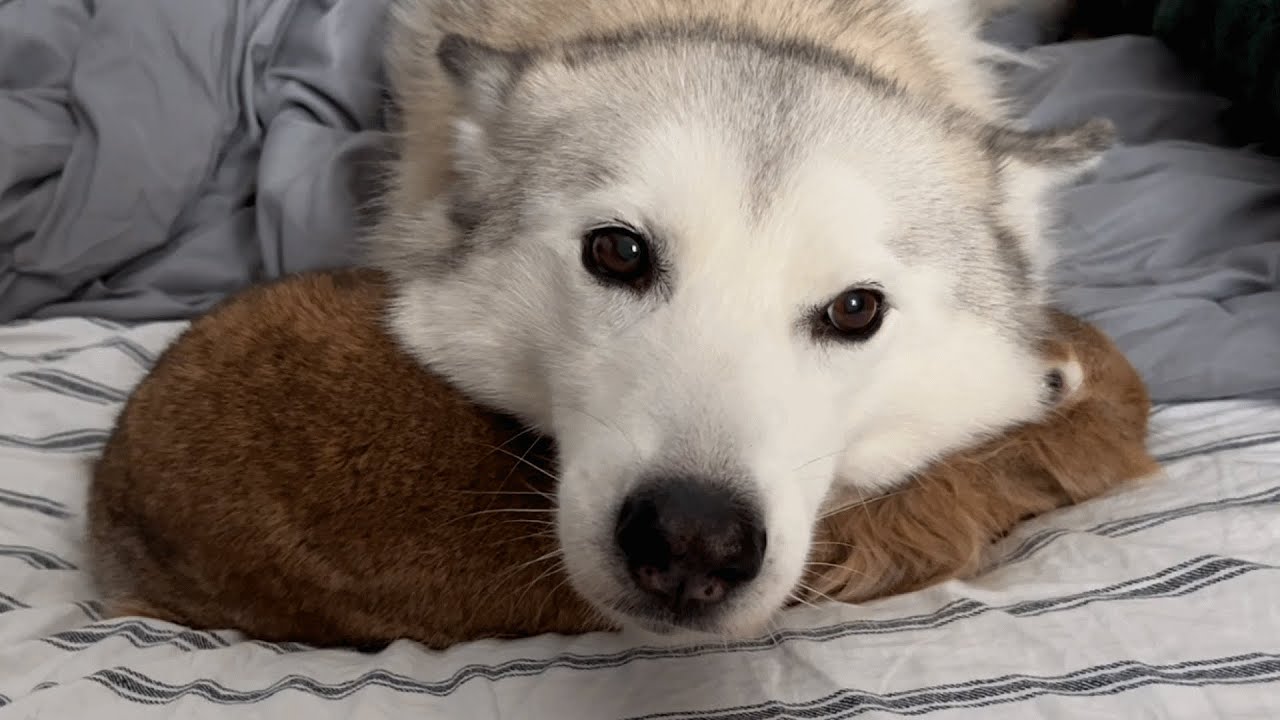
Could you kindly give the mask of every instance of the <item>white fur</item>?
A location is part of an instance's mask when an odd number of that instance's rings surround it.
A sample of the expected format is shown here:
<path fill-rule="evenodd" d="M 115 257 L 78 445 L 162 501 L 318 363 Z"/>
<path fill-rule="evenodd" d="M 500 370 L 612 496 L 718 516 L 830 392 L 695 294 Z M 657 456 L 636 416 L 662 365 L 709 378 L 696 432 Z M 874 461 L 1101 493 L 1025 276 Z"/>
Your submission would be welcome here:
<path fill-rule="evenodd" d="M 770 545 L 761 579 L 739 600 L 722 631 L 736 635 L 758 631 L 787 599 L 803 571 L 815 518 L 835 481 L 872 494 L 887 489 L 937 455 L 1011 421 L 1031 418 L 1040 410 L 1039 361 L 991 327 L 956 312 L 948 292 L 956 278 L 942 269 L 921 269 L 893 256 L 886 239 L 900 229 L 902 207 L 882 190 L 886 180 L 910 181 L 908 174 L 868 166 L 869 159 L 841 149 L 844 132 L 814 149 L 814 157 L 758 223 L 750 223 L 742 160 L 715 129 L 673 122 L 657 129 L 630 162 L 630 182 L 592 196 L 549 201 L 546 234 L 572 237 L 579 225 L 608 214 L 636 224 L 656 213 L 668 235 L 682 239 L 668 260 L 680 273 L 674 295 L 662 302 L 617 298 L 618 292 L 589 285 L 563 320 L 578 328 L 562 335 L 547 317 L 528 320 L 564 346 L 548 377 L 530 382 L 537 369 L 520 367 L 504 345 L 517 339 L 500 336 L 478 343 L 465 338 L 484 325 L 440 326 L 449 293 L 432 292 L 427 306 L 408 307 L 396 318 L 401 334 L 421 346 L 450 342 L 479 351 L 459 359 L 470 378 L 481 365 L 484 385 L 469 388 L 499 406 L 520 411 L 559 438 L 562 462 L 557 526 L 567 568 L 578 590 L 608 610 L 628 591 L 626 577 L 610 556 L 615 509 L 641 476 L 667 467 L 712 472 L 721 459 L 740 464 L 748 474 L 738 479 L 762 498 Z M 807 307 L 825 304 L 846 288 L 865 280 L 884 284 L 894 306 L 881 332 L 862 347 L 815 343 L 796 322 Z M 508 298 L 507 307 L 565 308 L 563 302 Z M 531 273 L 552 258 L 522 258 Z M 504 282 L 504 293 L 532 283 Z M 445 337 L 422 341 L 424 333 Z"/>
<path fill-rule="evenodd" d="M 460 267 L 425 277 L 392 266 L 400 280 L 390 321 L 396 334 L 422 361 L 482 402 L 517 415 L 557 438 L 561 462 L 556 526 L 570 580 L 587 599 L 631 625 L 634 619 L 615 611 L 635 593 L 612 543 L 617 507 L 642 478 L 665 474 L 713 476 L 760 498 L 769 545 L 760 576 L 730 598 L 713 631 L 734 636 L 760 631 L 793 592 L 801 578 L 819 510 L 835 490 L 882 493 L 942 454 L 1043 412 L 1043 367 L 1033 340 L 1011 330 L 1043 299 L 1038 287 L 1019 297 L 996 255 L 986 212 L 991 208 L 1023 239 L 1035 283 L 1052 254 L 1041 239 L 1043 194 L 1067 174 L 1010 162 L 994 171 L 976 139 L 960 136 L 951 107 L 926 109 L 867 91 L 837 73 L 816 69 L 795 78 L 794 158 L 768 182 L 753 177 L 752 104 L 735 105 L 755 88 L 725 88 L 743 74 L 710 49 L 685 49 L 674 59 L 655 49 L 631 51 L 623 61 L 569 69 L 552 63 L 532 70 L 516 101 L 530 117 L 592 118 L 561 155 L 592 149 L 626 171 L 584 193 L 530 180 L 514 227 L 500 229 Z M 640 296 L 590 279 L 579 260 L 584 229 L 617 220 L 647 230 L 671 275 L 665 289 Z M 815 339 L 804 319 L 845 290 L 865 282 L 882 286 L 891 308 L 879 333 L 860 345 Z M 932 0 L 901 0 L 928 20 L 942 62 L 968 67 L 984 58 L 967 6 Z M 484 92 L 501 84 L 500 67 L 480 75 L 479 115 L 454 122 L 456 166 L 487 183 L 508 170 L 488 136 Z M 436 197 L 398 211 L 387 234 L 405 238 L 445 234 L 448 198 Z M 971 86 L 954 94 L 977 123 L 1000 114 L 975 112 L 991 94 L 978 72 L 954 71 Z"/>

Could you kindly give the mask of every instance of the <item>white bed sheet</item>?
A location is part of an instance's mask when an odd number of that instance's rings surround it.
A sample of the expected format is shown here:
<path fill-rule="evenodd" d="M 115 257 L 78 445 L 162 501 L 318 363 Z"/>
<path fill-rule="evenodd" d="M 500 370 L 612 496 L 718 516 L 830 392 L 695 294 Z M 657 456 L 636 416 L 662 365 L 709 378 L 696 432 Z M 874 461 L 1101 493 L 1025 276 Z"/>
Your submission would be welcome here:
<path fill-rule="evenodd" d="M 1026 524 L 995 549 L 1003 563 L 980 577 L 860 607 L 802 609 L 787 616 L 775 637 L 727 645 L 636 647 L 629 638 L 607 635 L 474 644 L 437 654 L 403 641 L 378 654 L 267 645 L 226 633 L 195 632 L 153 621 L 101 619 L 92 584 L 84 572 L 83 507 L 89 466 L 126 394 L 183 323 L 158 323 L 129 328 L 87 319 L 63 319 L 0 327 L 0 718 L 394 718 L 642 718 L 657 719 L 927 717 L 996 720 L 1003 718 L 1280 718 L 1280 404 L 1238 401 L 1164 407 L 1155 412 L 1154 450 L 1168 463 L 1166 476 Z"/>

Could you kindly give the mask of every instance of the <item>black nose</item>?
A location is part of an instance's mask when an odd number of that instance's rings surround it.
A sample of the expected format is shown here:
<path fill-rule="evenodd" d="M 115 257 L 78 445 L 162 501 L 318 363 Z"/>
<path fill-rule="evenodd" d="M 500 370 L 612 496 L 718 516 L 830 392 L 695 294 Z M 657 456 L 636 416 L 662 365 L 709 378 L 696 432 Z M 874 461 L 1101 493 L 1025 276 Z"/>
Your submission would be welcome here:
<path fill-rule="evenodd" d="M 695 612 L 719 603 L 736 587 L 752 580 L 759 574 L 765 552 L 767 537 L 757 509 L 746 499 L 706 480 L 681 478 L 648 483 L 626 499 L 619 513 L 616 530 L 616 541 L 625 559 L 632 579 L 641 590 L 678 614 Z"/>

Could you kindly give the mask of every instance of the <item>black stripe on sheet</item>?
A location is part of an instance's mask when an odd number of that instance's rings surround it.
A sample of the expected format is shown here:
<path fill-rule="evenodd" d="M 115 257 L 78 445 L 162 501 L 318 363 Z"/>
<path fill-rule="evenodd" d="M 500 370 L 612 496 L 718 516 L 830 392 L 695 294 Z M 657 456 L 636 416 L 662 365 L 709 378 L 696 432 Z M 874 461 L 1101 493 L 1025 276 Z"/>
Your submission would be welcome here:
<path fill-rule="evenodd" d="M 1145 686 L 1168 685 L 1200 687 L 1280 681 L 1280 656 L 1258 653 L 1245 655 L 1164 665 L 1153 665 L 1129 660 L 1100 665 L 1057 676 L 1008 675 L 884 694 L 848 689 L 809 702 L 793 704 L 772 702 L 708 711 L 646 715 L 636 720 L 731 720 L 783 717 L 804 718 L 852 717 L 872 710 L 901 715 L 917 715 L 944 709 L 987 707 L 1052 695 L 1085 697 L 1115 694 Z M 342 700 L 368 688 L 382 688 L 401 693 L 436 696 L 441 694 L 429 684 L 387 670 L 375 670 L 350 680 L 330 683 L 299 675 L 289 675 L 263 688 L 251 690 L 230 689 L 216 680 L 205 678 L 178 685 L 160 681 L 131 668 L 119 667 L 98 671 L 86 678 L 101 685 L 125 700 L 150 705 L 167 704 L 189 696 L 222 705 L 256 704 L 288 690 L 324 700 Z"/>
<path fill-rule="evenodd" d="M 1232 558 L 1205 556 L 1181 564 L 1137 581 L 1132 580 L 1111 585 L 1098 590 L 1037 601 L 1028 601 L 1005 607 L 988 609 L 1019 617 L 1031 617 L 1073 609 L 1101 601 L 1130 600 L 1144 600 L 1185 596 L 1219 583 L 1261 569 L 1275 570 L 1275 567 Z"/>
<path fill-rule="evenodd" d="M 0 707 L 3 707 L 11 703 L 11 699 L 5 695 L 0 694 Z"/>
<path fill-rule="evenodd" d="M 103 620 L 103 614 L 100 603 L 96 601 L 80 601 L 71 603 L 78 609 L 92 622 L 97 622 Z M 30 609 L 30 606 L 4 593 L 0 593 L 0 613 L 23 609 Z"/>
<path fill-rule="evenodd" d="M 857 717 L 871 712 L 902 716 L 915 716 L 942 710 L 974 709 L 1027 701 L 1047 695 L 1063 697 L 1097 697 L 1117 694 L 1148 686 L 1206 687 L 1265 683 L 1280 680 L 1280 655 L 1252 653 L 1230 657 L 1159 665 L 1127 660 L 1087 668 L 1063 675 L 1043 676 L 1016 674 L 883 694 L 854 689 L 845 689 L 811 701 L 796 703 L 773 701 L 707 711 L 658 713 L 631 718 L 637 720 L 751 720 L 782 717 L 821 720 Z"/>
<path fill-rule="evenodd" d="M 1280 502 L 1280 485 L 1247 495 L 1225 498 L 1167 509 L 1111 521 L 1086 529 L 1053 529 L 1037 532 L 1028 537 L 1014 550 L 995 561 L 991 567 L 1003 567 L 1025 560 L 1059 538 L 1074 534 L 1092 534 L 1107 537 L 1121 537 L 1180 519 L 1206 513 L 1235 508 L 1272 505 Z"/>
<path fill-rule="evenodd" d="M 4 489 L 0 489 L 0 504 L 19 509 L 32 511 L 40 514 L 59 519 L 66 519 L 72 515 L 65 504 L 46 498 Z"/>
<path fill-rule="evenodd" d="M 1096 532 L 1112 537 L 1120 537 L 1132 534 L 1159 524 L 1209 511 L 1216 511 L 1221 509 L 1272 505 L 1280 505 L 1280 485 L 1249 495 L 1199 503 L 1161 512 L 1150 513 L 1112 521 L 1097 526 Z"/>
<path fill-rule="evenodd" d="M 17 354 L 0 351 L 0 360 L 13 360 L 33 362 L 49 362 L 62 360 L 85 351 L 100 349 L 114 349 L 124 354 L 145 369 L 150 368 L 155 362 L 158 356 L 139 343 L 122 336 L 113 337 L 103 341 L 81 346 L 61 348 L 32 354 Z"/>
<path fill-rule="evenodd" d="M 47 368 L 38 370 L 22 371 L 11 374 L 8 378 L 60 395 L 103 405 L 116 404 L 124 401 L 129 393 L 76 374 L 57 369 Z"/>
<path fill-rule="evenodd" d="M 313 651 L 317 648 L 299 643 L 291 642 L 273 643 L 255 640 L 249 640 L 250 644 L 269 650 L 278 654 L 290 654 Z"/>
<path fill-rule="evenodd" d="M 23 609 L 29 609 L 30 606 L 7 594 L 0 593 L 0 613 Z"/>
<path fill-rule="evenodd" d="M 71 651 L 80 651 L 111 638 L 120 637 L 139 649 L 170 645 L 186 651 L 219 649 L 229 647 L 230 643 L 213 633 L 186 629 L 169 630 L 152 627 L 141 621 L 130 620 L 103 625 L 91 625 L 86 627 L 62 632 L 41 638 L 43 642 L 62 650 Z"/>
<path fill-rule="evenodd" d="M 955 601 L 932 613 L 901 618 L 855 621 L 811 629 L 779 631 L 770 637 L 741 642 L 675 647 L 640 647 L 609 654 L 584 655 L 564 654 L 542 659 L 518 659 L 492 665 L 466 665 L 446 679 L 432 682 L 401 679 L 413 686 L 406 691 L 441 696 L 450 695 L 467 682 L 479 679 L 495 681 L 507 678 L 537 675 L 554 669 L 585 670 L 614 669 L 636 661 L 698 658 L 728 653 L 766 651 L 788 641 L 828 642 L 855 636 L 868 636 L 939 628 L 964 619 L 992 613 L 1001 613 L 1016 617 L 1034 617 L 1100 602 L 1154 599 L 1183 596 L 1218 583 L 1266 567 L 1236 559 L 1207 556 L 1182 563 L 1154 574 L 1105 587 L 1094 591 L 1045 600 L 1028 601 L 1002 606 L 990 606 L 971 600 Z M 159 644 L 179 633 L 147 627 L 137 620 L 105 626 L 105 632 L 92 627 L 83 629 L 74 635 L 63 632 L 55 646 L 71 651 L 81 650 L 114 634 L 130 633 L 137 625 Z M 375 685 L 393 681 L 382 678 Z"/>
<path fill-rule="evenodd" d="M 9 545 L 0 545 L 0 557 L 11 557 L 19 559 L 34 568 L 45 570 L 73 570 L 77 569 L 73 564 L 49 552 L 27 546 Z"/>
<path fill-rule="evenodd" d="M 1273 431 L 1218 440 L 1156 456 L 1157 463 L 1165 464 L 1201 455 L 1222 451 L 1248 449 L 1280 441 L 1280 431 Z"/>
<path fill-rule="evenodd" d="M 98 601 L 78 601 L 73 604 L 88 618 L 93 622 L 101 621 L 104 617 L 103 605 Z"/>
<path fill-rule="evenodd" d="M 185 651 L 210 650 L 231 647 L 234 643 L 215 632 L 194 630 L 186 628 L 159 628 L 139 619 L 129 619 L 104 623 L 98 623 L 44 637 L 42 641 L 63 651 L 78 652 L 114 637 L 120 637 L 139 649 L 168 646 Z M 281 655 L 308 651 L 315 648 L 298 643 L 271 643 L 249 639 L 248 643 Z M 90 616 L 92 620 L 100 621 L 103 617 L 100 612 Z"/>
<path fill-rule="evenodd" d="M 100 451 L 109 436 L 109 431 L 100 429 L 87 428 L 65 431 L 37 438 L 0 434 L 0 446 L 45 452 L 71 454 L 76 453 L 95 452 Z"/>

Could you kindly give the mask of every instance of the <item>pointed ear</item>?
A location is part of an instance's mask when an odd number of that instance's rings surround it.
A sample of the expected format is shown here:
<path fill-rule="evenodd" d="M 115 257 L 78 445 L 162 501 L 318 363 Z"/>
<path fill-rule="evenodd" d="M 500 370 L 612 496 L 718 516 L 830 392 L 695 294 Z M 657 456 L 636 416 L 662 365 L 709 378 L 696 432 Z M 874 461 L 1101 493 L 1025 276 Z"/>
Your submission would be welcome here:
<path fill-rule="evenodd" d="M 455 92 L 457 105 L 452 121 L 452 158 L 454 169 L 462 173 L 455 181 L 454 194 L 460 196 L 468 194 L 476 186 L 484 186 L 484 178 L 494 167 L 489 134 L 493 118 L 501 113 L 508 93 L 529 60 L 527 54 L 500 50 L 460 35 L 450 34 L 443 38 L 437 49 L 436 56 Z"/>
<path fill-rule="evenodd" d="M 520 73 L 528 63 L 527 53 L 500 50 L 457 34 L 449 34 L 444 37 L 437 49 L 436 56 L 462 100 L 464 113 L 478 119 L 487 117 L 499 109 L 506 94 Z"/>
<path fill-rule="evenodd" d="M 991 128 L 984 139 L 989 149 L 999 158 L 1018 169 L 1031 170 L 1047 176 L 1046 180 L 1053 184 L 1069 183 L 1096 167 L 1104 152 L 1114 144 L 1116 137 L 1115 127 L 1109 120 L 1098 118 L 1073 126 L 1041 131 L 1026 131 L 1008 128 Z"/>
<path fill-rule="evenodd" d="M 983 134 L 984 143 L 997 162 L 1000 184 L 1004 198 L 1004 218 L 1027 244 L 1026 248 L 1033 266 L 1041 272 L 1046 268 L 1053 253 L 1045 242 L 1047 219 L 1046 209 L 1057 205 L 1050 196 L 1066 186 L 1077 182 L 1097 167 L 1105 151 L 1115 143 L 1116 133 L 1111 121 L 1096 119 L 1075 126 L 1043 131 L 1030 131 L 1008 128 L 988 128 Z"/>

